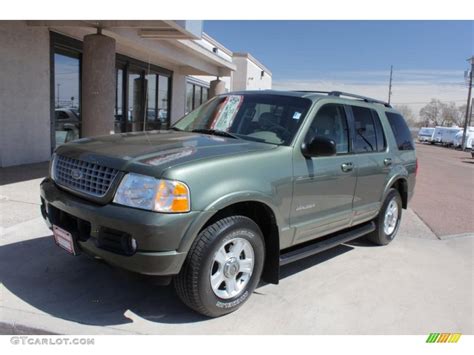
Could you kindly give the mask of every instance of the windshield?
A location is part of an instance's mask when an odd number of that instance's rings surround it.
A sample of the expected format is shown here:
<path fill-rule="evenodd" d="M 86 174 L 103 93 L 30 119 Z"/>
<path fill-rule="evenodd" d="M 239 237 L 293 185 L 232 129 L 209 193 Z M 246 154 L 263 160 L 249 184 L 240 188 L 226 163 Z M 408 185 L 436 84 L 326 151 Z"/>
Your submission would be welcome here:
<path fill-rule="evenodd" d="M 183 131 L 216 134 L 228 133 L 228 136 L 271 144 L 284 145 L 290 145 L 296 133 L 311 105 L 311 101 L 305 98 L 264 94 L 240 94 L 215 97 L 178 121 L 172 128 Z"/>

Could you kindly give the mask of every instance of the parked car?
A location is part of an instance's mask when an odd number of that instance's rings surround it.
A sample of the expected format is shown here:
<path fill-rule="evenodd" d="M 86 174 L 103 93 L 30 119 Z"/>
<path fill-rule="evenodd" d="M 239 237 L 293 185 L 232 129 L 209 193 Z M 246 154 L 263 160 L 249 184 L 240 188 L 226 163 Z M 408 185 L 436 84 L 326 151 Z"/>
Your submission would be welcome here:
<path fill-rule="evenodd" d="M 60 145 L 68 142 L 74 140 L 79 139 L 80 135 L 80 118 L 79 113 L 76 109 L 70 108 L 56 108 L 55 111 L 55 134 L 56 148 Z"/>
<path fill-rule="evenodd" d="M 417 137 L 419 142 L 431 142 L 433 139 L 433 134 L 435 130 L 435 128 L 431 127 L 422 127 L 418 132 L 418 137 Z"/>
<path fill-rule="evenodd" d="M 74 255 L 86 252 L 111 264 L 138 273 L 161 276 L 174 283 L 177 294 L 186 305 L 198 312 L 211 317 L 221 316 L 236 310 L 250 297 L 260 280 L 278 284 L 280 266 L 363 236 L 377 245 L 386 245 L 394 239 L 399 228 L 402 214 L 413 194 L 417 167 L 414 144 L 406 123 L 401 114 L 386 103 L 365 97 L 338 92 L 303 92 L 247 91 L 217 96 L 182 118 L 167 131 L 146 132 L 90 138 L 63 145 L 55 151 L 50 168 L 50 176 L 41 183 L 41 211 L 58 245 Z"/>

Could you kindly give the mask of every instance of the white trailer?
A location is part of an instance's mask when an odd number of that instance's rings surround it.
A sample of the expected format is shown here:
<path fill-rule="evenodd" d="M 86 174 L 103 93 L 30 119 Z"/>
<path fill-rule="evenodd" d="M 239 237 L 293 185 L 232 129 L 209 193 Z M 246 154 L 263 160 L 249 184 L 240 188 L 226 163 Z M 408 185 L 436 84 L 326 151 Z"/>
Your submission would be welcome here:
<path fill-rule="evenodd" d="M 466 139 L 466 148 L 471 149 L 472 149 L 472 146 L 474 138 L 474 127 L 472 126 L 467 128 Z M 462 130 L 456 134 L 453 143 L 454 147 L 458 148 L 461 147 L 463 134 L 464 130 Z"/>
<path fill-rule="evenodd" d="M 433 134 L 432 143 L 440 143 L 444 145 L 449 145 L 453 144 L 454 138 L 457 133 L 462 129 L 458 127 L 448 127 L 436 126 L 434 131 Z"/>
<path fill-rule="evenodd" d="M 419 142 L 431 142 L 433 139 L 433 134 L 435 130 L 435 128 L 433 127 L 423 127 L 418 131 L 418 135 L 417 138 Z"/>

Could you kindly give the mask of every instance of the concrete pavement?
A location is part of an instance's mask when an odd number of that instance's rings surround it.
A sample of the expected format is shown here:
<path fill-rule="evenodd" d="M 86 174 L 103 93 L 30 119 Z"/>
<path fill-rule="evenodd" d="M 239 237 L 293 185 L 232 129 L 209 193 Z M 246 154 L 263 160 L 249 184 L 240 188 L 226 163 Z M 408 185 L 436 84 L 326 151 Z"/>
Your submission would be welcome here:
<path fill-rule="evenodd" d="M 425 334 L 436 330 L 473 334 L 473 237 L 439 240 L 412 211 L 408 209 L 403 216 L 403 225 L 395 241 L 387 247 L 374 247 L 361 241 L 338 247 L 283 268 L 280 285 L 261 285 L 243 308 L 233 314 L 217 319 L 207 319 L 190 311 L 177 299 L 172 288 L 157 285 L 153 279 L 118 270 L 88 257 L 71 257 L 55 245 L 50 232 L 39 217 L 4 230 L 0 250 L 0 273 L 2 301 L 1 321 L 11 325 L 16 323 L 54 333 L 79 334 L 353 334 Z"/>

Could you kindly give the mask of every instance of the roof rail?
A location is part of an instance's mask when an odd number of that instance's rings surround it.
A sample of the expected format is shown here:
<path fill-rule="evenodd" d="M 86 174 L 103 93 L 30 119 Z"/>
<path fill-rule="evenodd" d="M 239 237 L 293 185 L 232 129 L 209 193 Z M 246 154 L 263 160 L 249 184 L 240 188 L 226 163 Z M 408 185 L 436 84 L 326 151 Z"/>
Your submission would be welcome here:
<path fill-rule="evenodd" d="M 375 103 L 380 104 L 386 106 L 384 107 L 392 108 L 392 106 L 387 102 L 386 102 L 368 97 L 349 93 L 338 91 L 302 91 L 298 90 L 298 92 L 303 92 L 319 94 L 326 94 L 329 96 L 334 96 L 339 97 L 343 96 L 358 99 L 368 103 Z"/>

